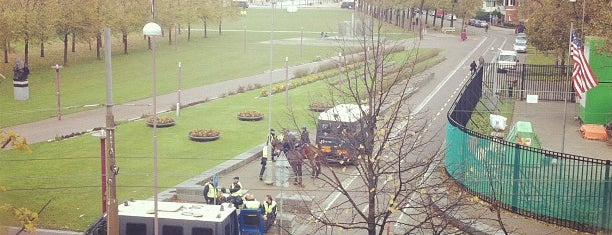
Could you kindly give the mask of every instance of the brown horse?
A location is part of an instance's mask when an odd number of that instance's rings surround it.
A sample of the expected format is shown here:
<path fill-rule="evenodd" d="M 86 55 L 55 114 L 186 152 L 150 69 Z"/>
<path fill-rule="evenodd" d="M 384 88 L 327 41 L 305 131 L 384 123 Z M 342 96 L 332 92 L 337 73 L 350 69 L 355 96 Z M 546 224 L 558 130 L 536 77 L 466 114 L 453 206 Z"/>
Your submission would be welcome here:
<path fill-rule="evenodd" d="M 313 178 L 318 178 L 318 177 L 321 172 L 321 159 L 323 156 L 322 152 L 317 148 L 314 146 L 310 144 L 304 144 L 306 145 L 302 145 L 299 149 L 300 154 L 302 155 L 304 159 L 308 159 L 309 160 L 309 164 L 311 168 L 311 174 Z"/>
<path fill-rule="evenodd" d="M 294 184 L 298 185 L 302 185 L 302 168 L 303 160 L 302 156 L 297 149 L 291 149 L 287 151 L 285 151 L 285 154 L 294 174 Z"/>
<path fill-rule="evenodd" d="M 271 153 L 271 157 L 273 161 L 275 160 L 274 158 L 279 155 L 282 148 L 282 143 L 275 135 L 270 142 L 271 148 L 272 146 Z"/>

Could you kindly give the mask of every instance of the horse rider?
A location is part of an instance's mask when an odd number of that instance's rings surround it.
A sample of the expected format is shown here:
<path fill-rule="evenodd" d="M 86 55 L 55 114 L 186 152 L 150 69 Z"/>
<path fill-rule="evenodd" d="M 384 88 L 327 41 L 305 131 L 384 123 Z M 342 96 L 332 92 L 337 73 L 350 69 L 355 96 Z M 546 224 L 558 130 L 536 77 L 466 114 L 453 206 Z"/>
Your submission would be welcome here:
<path fill-rule="evenodd" d="M 213 205 L 215 204 L 215 200 L 217 197 L 217 191 L 213 184 L 213 179 L 212 177 L 208 179 L 208 180 L 204 186 L 204 190 L 203 194 L 206 202 L 208 204 Z"/>
<path fill-rule="evenodd" d="M 275 157 L 278 156 L 278 149 L 277 151 L 275 144 L 274 146 L 274 142 L 278 140 L 274 129 L 270 129 L 270 132 L 267 139 L 266 144 L 267 146 L 271 146 L 271 160 L 274 161 L 275 161 Z"/>
<path fill-rule="evenodd" d="M 297 140 L 295 136 L 288 131 L 290 130 L 284 129 L 283 132 L 283 143 L 282 148 L 283 146 L 283 151 L 286 152 L 290 150 L 294 149 L 297 143 Z"/>
<path fill-rule="evenodd" d="M 308 131 L 306 126 L 304 125 L 302 128 L 301 134 L 300 137 L 300 142 L 301 146 L 306 146 L 310 144 L 309 132 Z"/>

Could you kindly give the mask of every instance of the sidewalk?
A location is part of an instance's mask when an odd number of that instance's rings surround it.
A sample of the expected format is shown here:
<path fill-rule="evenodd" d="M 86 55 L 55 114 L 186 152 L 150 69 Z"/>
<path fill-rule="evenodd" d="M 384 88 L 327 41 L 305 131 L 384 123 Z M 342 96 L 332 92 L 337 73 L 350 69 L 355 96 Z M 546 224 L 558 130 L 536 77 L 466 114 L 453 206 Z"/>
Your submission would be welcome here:
<path fill-rule="evenodd" d="M 29 143 L 36 143 L 54 139 L 56 136 L 60 136 L 87 131 L 99 127 L 105 126 L 106 108 L 102 107 L 92 110 L 63 116 L 61 122 L 54 118 L 6 128 L 7 131 L 14 131 L 27 139 Z M 242 161 L 231 161 L 238 164 L 226 165 L 221 165 L 184 182 L 190 185 L 191 189 L 200 190 L 198 183 L 207 178 L 212 171 L 223 171 L 223 178 L 220 178 L 220 185 L 225 186 L 229 185 L 233 176 L 241 176 L 241 182 L 250 189 L 249 193 L 255 194 L 259 198 L 263 198 L 267 193 L 275 197 L 280 193 L 299 194 L 297 187 L 292 185 L 286 188 L 266 184 L 255 176 L 247 177 L 243 172 L 259 172 L 260 166 L 258 159 L 262 146 L 257 146 L 240 156 L 236 156 Z M 249 84 L 267 84 L 271 82 L 279 82 L 284 80 L 284 69 L 276 69 L 271 74 L 264 73 L 194 88 L 188 89 L 181 92 L 181 101 L 183 105 L 217 97 L 227 92 Z M 576 234 L 563 228 L 535 221 L 531 219 L 508 213 L 503 213 L 504 223 L 518 234 Z M 152 99 L 148 98 L 127 104 L 113 106 L 113 112 L 116 122 L 140 118 L 144 114 L 152 114 Z M 157 98 L 158 112 L 166 111 L 177 103 L 177 93 L 163 94 Z M 425 74 L 437 72 L 437 77 L 444 77 L 447 71 L 433 70 L 437 68 L 450 68 L 456 66 L 456 60 L 448 59 L 433 68 L 422 73 Z M 333 59 L 295 66 L 289 68 L 289 76 L 292 77 L 294 71 L 306 69 L 313 72 L 317 69 L 318 65 Z M 321 186 L 305 172 L 303 180 L 305 188 L 299 190 L 314 191 Z M 429 37 L 427 44 L 434 45 L 440 42 L 434 40 L 444 41 L 449 38 L 442 37 Z M 180 186 L 162 192 L 164 198 L 176 193 Z M 465 225 L 486 234 L 487 232 L 472 224 Z M 295 218 L 296 226 L 305 218 Z M 489 211 L 483 206 L 482 210 L 474 210 L 473 212 Z M 288 211 L 297 215 L 300 211 Z M 450 45 L 439 45 L 448 47 Z M 496 225 L 487 225 L 493 227 Z"/>

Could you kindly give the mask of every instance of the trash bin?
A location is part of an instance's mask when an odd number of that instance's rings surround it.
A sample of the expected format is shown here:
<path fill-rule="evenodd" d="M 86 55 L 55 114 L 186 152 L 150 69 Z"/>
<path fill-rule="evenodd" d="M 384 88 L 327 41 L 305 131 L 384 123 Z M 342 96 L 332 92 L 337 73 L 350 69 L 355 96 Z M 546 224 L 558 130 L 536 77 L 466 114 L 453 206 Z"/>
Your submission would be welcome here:
<path fill-rule="evenodd" d="M 26 63 L 20 59 L 17 59 L 15 65 L 13 69 L 14 75 L 13 81 L 14 89 L 14 96 L 15 100 L 29 100 L 29 86 L 28 79 L 29 71 L 28 67 Z"/>
<path fill-rule="evenodd" d="M 22 101 L 30 99 L 29 98 L 29 83 L 26 79 L 26 81 L 18 81 L 14 80 L 13 82 L 14 88 L 14 99 Z"/>

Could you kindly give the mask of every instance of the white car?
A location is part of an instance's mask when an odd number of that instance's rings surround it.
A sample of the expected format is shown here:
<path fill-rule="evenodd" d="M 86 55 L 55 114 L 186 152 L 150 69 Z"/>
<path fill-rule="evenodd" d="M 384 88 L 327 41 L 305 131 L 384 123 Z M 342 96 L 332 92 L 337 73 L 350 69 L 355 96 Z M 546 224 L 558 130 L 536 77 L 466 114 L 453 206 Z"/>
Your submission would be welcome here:
<path fill-rule="evenodd" d="M 497 63 L 497 68 L 498 72 L 505 72 L 508 70 L 515 70 L 517 66 L 518 60 L 517 56 L 517 52 L 513 51 L 509 51 L 503 50 L 500 49 L 497 56 L 495 60 L 496 65 Z"/>
<path fill-rule="evenodd" d="M 527 43 L 527 38 L 525 33 L 518 33 L 515 39 L 515 42 L 522 42 L 520 41 Z"/>
<path fill-rule="evenodd" d="M 454 20 L 457 20 L 457 16 L 453 14 L 449 14 L 448 16 L 447 14 L 447 20 L 450 21 L 452 20 L 450 19 Z"/>
<path fill-rule="evenodd" d="M 515 41 L 515 43 L 513 45 L 513 50 L 518 53 L 519 52 L 526 53 L 527 51 L 527 46 L 526 41 Z"/>

